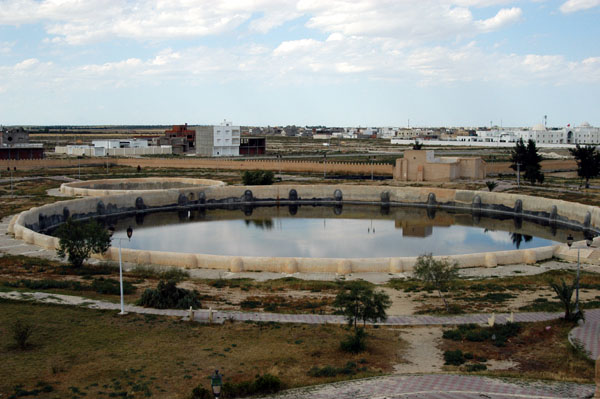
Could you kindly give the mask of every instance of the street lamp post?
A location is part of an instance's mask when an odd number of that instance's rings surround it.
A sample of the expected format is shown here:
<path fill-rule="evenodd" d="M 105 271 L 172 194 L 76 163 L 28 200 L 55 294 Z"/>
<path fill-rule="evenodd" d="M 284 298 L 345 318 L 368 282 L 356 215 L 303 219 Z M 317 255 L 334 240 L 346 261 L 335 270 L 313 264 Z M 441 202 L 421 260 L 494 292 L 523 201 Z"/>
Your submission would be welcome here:
<path fill-rule="evenodd" d="M 213 393 L 215 399 L 218 399 L 220 396 L 222 384 L 222 376 L 217 369 L 214 373 L 211 377 L 211 386 Z"/>
<path fill-rule="evenodd" d="M 119 314 L 122 315 L 126 314 L 124 310 L 124 294 L 123 290 L 122 261 L 121 249 L 122 245 L 121 244 L 125 237 L 118 237 L 114 239 L 119 240 L 119 264 L 120 286 L 120 298 L 121 310 Z M 132 226 L 129 226 L 126 231 L 127 237 L 126 237 L 130 242 L 133 232 Z M 113 235 L 115 230 L 114 226 L 110 226 L 108 230 L 111 237 L 111 239 Z"/>
<path fill-rule="evenodd" d="M 577 247 L 577 263 L 576 286 L 576 293 L 575 310 L 575 314 L 578 314 L 580 312 L 579 307 L 579 291 L 580 269 L 580 251 L 581 247 Z M 570 233 L 567 238 L 567 244 L 570 249 L 574 241 L 573 237 Z M 590 247 L 592 243 L 592 239 L 587 237 L 586 242 L 587 247 Z"/>

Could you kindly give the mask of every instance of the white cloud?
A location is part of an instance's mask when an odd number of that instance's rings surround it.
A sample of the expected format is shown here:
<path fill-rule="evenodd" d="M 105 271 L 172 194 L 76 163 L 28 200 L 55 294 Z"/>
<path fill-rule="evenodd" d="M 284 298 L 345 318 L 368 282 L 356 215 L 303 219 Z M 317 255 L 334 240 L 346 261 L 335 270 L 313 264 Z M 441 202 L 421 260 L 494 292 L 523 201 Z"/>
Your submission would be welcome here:
<path fill-rule="evenodd" d="M 588 9 L 600 6 L 600 0 L 569 0 L 562 4 L 560 8 L 561 12 L 566 13 L 570 13 Z"/>
<path fill-rule="evenodd" d="M 519 19 L 521 9 L 515 8 L 501 10 L 491 19 L 475 20 L 469 7 L 490 7 L 509 2 L 501 0 L 409 0 L 401 1 L 379 0 L 333 0 L 329 1 L 303 0 L 205 0 L 199 3 L 186 0 L 133 0 L 126 2 L 117 2 L 110 0 L 5 0 L 0 3 L 0 25 L 14 25 L 43 23 L 48 34 L 53 36 L 47 40 L 55 43 L 57 38 L 69 44 L 77 45 L 114 38 L 127 38 L 143 41 L 158 41 L 176 38 L 190 38 L 216 35 L 236 29 L 249 21 L 248 28 L 251 32 L 266 33 L 288 21 L 307 15 L 309 19 L 306 26 L 332 34 L 377 36 L 401 38 L 404 42 L 418 42 L 454 36 L 463 37 L 498 29 Z"/>
<path fill-rule="evenodd" d="M 496 30 L 506 25 L 511 24 L 521 19 L 522 15 L 522 10 L 519 8 L 513 8 L 509 9 L 503 9 L 498 12 L 494 17 L 484 20 L 477 22 L 482 31 L 486 32 Z"/>

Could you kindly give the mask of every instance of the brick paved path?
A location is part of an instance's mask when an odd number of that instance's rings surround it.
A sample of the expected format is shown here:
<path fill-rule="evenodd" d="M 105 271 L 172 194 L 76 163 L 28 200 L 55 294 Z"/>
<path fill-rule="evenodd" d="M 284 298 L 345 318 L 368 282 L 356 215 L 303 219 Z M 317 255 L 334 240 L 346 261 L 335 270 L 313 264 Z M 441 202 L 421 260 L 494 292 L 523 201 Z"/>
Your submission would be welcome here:
<path fill-rule="evenodd" d="M 582 344 L 589 358 L 596 360 L 600 354 L 600 310 L 594 310 L 584 311 L 586 319 L 584 324 L 573 329 L 569 334 L 569 339 L 572 344 L 578 343 Z"/>
<path fill-rule="evenodd" d="M 499 379 L 486 377 L 453 375 L 449 374 L 437 374 L 435 375 L 391 376 L 337 383 L 286 391 L 269 397 L 275 399 L 293 399 L 300 398 L 323 399 L 385 399 L 467 399 L 534 398 L 538 399 L 549 398 L 582 398 L 591 397 L 595 389 L 593 385 L 568 383 L 527 382 L 511 379 Z"/>

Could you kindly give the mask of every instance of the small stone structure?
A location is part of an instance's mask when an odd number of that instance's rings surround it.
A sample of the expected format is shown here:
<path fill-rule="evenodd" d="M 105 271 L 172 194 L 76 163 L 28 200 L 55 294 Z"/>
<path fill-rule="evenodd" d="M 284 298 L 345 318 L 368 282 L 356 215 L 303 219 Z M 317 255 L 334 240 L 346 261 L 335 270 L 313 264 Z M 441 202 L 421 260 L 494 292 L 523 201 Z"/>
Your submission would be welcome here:
<path fill-rule="evenodd" d="M 101 196 L 119 194 L 126 194 L 156 191 L 161 191 L 169 189 L 186 189 L 184 188 L 196 189 L 200 187 L 217 186 L 226 185 L 222 181 L 207 179 L 179 178 L 168 177 L 170 178 L 147 178 L 113 179 L 90 180 L 86 181 L 64 183 L 59 187 L 62 194 L 74 196 Z"/>
<path fill-rule="evenodd" d="M 484 179 L 486 176 L 486 167 L 485 162 L 479 157 L 434 157 L 434 150 L 406 150 L 404 153 L 404 158 L 397 159 L 393 174 L 394 180 L 405 181 L 450 181 L 458 179 Z"/>

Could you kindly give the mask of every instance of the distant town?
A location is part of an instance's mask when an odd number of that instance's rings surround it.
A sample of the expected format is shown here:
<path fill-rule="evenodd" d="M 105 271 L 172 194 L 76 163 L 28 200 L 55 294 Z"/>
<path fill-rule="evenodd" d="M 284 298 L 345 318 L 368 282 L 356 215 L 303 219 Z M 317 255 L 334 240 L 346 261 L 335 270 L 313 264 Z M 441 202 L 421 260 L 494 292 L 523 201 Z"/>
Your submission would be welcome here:
<path fill-rule="evenodd" d="M 38 126 L 2 127 L 0 138 L 0 159 L 30 159 L 43 158 L 48 151 L 67 156 L 97 156 L 162 155 L 185 154 L 206 157 L 267 156 L 267 137 L 295 137 L 316 140 L 326 147 L 334 140 L 376 139 L 387 140 L 392 144 L 405 145 L 420 141 L 430 146 L 484 146 L 511 147 L 521 139 L 526 142 L 532 139 L 539 147 L 570 148 L 577 144 L 600 145 L 600 127 L 594 127 L 585 121 L 577 126 L 549 127 L 544 122 L 531 127 L 507 128 L 496 126 L 472 128 L 420 127 L 338 127 L 316 126 L 239 126 L 225 120 L 219 124 L 209 125 L 137 126 Z M 34 138 L 41 138 L 51 134 L 55 139 L 55 145 L 47 141 L 35 142 Z M 85 139 L 89 136 L 102 136 L 95 140 Z"/>

